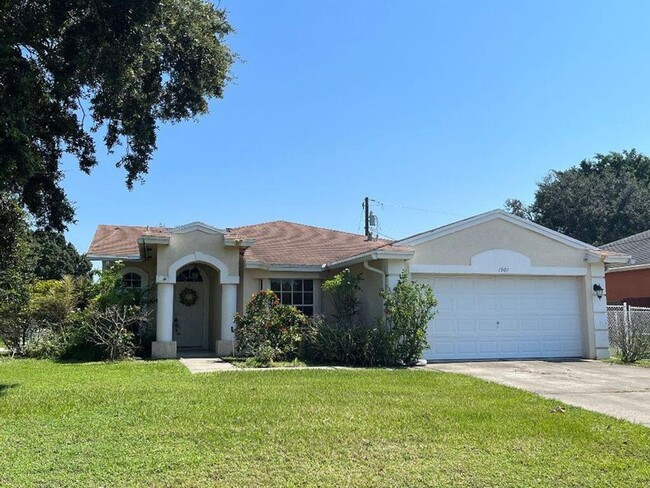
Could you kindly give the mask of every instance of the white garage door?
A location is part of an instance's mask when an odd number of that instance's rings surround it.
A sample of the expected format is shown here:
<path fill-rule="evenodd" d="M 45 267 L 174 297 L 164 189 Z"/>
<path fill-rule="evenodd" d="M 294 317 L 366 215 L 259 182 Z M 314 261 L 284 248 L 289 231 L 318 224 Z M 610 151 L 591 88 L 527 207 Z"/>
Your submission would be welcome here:
<path fill-rule="evenodd" d="M 431 284 L 439 302 L 438 313 L 429 325 L 428 338 L 431 349 L 425 352 L 425 358 L 441 360 L 450 359 L 529 358 L 582 357 L 581 311 L 578 279 L 573 277 L 551 278 L 540 277 L 416 276 L 415 280 Z"/>

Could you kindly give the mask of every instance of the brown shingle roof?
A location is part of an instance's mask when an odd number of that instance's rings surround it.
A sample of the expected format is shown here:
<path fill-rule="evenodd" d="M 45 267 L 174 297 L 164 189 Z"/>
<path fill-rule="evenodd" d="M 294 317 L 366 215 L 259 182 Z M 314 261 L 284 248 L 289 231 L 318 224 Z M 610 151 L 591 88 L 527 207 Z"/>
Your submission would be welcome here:
<path fill-rule="evenodd" d="M 379 240 L 368 241 L 364 235 L 355 234 L 285 221 L 273 221 L 271 222 L 229 229 L 235 235 L 255 239 L 254 244 L 245 251 L 245 258 L 250 261 L 257 261 L 268 264 L 313 265 L 320 265 L 334 262 L 355 256 L 373 250 L 391 245 L 393 241 Z M 391 250 L 397 251 L 410 250 L 410 248 L 391 246 Z"/>
<path fill-rule="evenodd" d="M 170 236 L 170 229 L 162 227 L 136 226 L 112 225 L 98 225 L 96 231 L 88 251 L 90 257 L 96 256 L 107 257 L 118 257 L 127 258 L 139 255 L 138 238 L 145 236 Z"/>
<path fill-rule="evenodd" d="M 230 229 L 227 237 L 251 238 L 256 241 L 244 252 L 245 259 L 272 265 L 320 265 L 339 261 L 381 248 L 389 248 L 393 251 L 408 251 L 412 249 L 404 246 L 392 246 L 392 241 L 382 239 L 369 241 L 362 235 L 283 221 L 275 221 Z M 139 252 L 137 239 L 143 236 L 152 236 L 169 237 L 172 229 L 161 227 L 127 226 L 115 225 L 99 225 L 88 251 L 89 256 L 125 258 L 137 256 Z"/>

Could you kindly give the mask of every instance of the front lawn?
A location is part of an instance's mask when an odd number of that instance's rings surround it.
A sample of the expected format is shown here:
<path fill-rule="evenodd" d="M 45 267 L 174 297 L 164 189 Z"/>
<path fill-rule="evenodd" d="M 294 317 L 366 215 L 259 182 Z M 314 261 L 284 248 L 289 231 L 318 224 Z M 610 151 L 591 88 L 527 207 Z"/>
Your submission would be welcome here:
<path fill-rule="evenodd" d="M 177 362 L 125 362 L 113 364 L 62 364 L 31 360 L 0 361 L 0 486 L 335 486 L 647 486 L 650 481 L 650 429 L 567 406 L 566 413 L 550 413 L 556 403 L 525 392 L 463 376 L 420 370 L 343 370 L 245 371 L 192 375 Z"/>

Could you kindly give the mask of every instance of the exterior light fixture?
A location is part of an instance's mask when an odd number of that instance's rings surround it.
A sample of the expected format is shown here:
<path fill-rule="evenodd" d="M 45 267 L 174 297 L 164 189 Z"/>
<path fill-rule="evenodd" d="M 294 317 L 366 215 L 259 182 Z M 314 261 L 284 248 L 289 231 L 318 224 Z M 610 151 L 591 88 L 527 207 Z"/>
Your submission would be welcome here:
<path fill-rule="evenodd" d="M 194 281 L 195 282 L 199 280 L 200 276 L 200 272 L 196 264 L 190 272 L 190 276 L 193 282 Z"/>
<path fill-rule="evenodd" d="M 593 286 L 593 290 L 599 300 L 602 299 L 603 295 L 603 288 L 598 284 L 594 284 Z"/>

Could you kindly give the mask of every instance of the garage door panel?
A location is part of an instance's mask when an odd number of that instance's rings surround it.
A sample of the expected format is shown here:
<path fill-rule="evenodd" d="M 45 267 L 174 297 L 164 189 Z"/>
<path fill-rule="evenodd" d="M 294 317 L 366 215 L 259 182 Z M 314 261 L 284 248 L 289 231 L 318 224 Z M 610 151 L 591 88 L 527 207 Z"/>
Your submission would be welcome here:
<path fill-rule="evenodd" d="M 500 296 L 498 302 L 499 310 L 504 311 L 509 311 L 516 312 L 519 308 L 518 297 L 511 295 L 506 296 Z"/>
<path fill-rule="evenodd" d="M 511 333 L 520 330 L 519 320 L 515 319 L 509 319 L 504 320 L 499 320 L 499 330 L 503 333 Z"/>
<path fill-rule="evenodd" d="M 438 302 L 437 310 L 440 314 L 445 311 L 449 311 L 454 309 L 454 300 L 453 296 L 445 294 L 437 294 L 434 288 L 434 293 Z"/>
<path fill-rule="evenodd" d="M 474 297 L 470 296 L 457 296 L 452 301 L 454 305 L 453 308 L 456 312 L 475 311 L 475 304 Z"/>
<path fill-rule="evenodd" d="M 424 355 L 429 359 L 456 359 L 554 357 L 574 357 L 582 355 L 581 316 L 578 279 L 568 277 L 556 278 L 534 277 L 482 277 L 454 276 L 450 277 L 423 277 L 417 281 L 431 283 L 439 302 L 438 313 L 430 325 L 427 335 L 432 348 Z"/>
<path fill-rule="evenodd" d="M 460 354 L 475 354 L 476 352 L 476 344 L 473 340 L 469 342 L 458 342 L 456 352 Z"/>
<path fill-rule="evenodd" d="M 513 341 L 505 340 L 501 339 L 499 343 L 500 347 L 500 352 L 507 356 L 519 353 L 520 345 L 518 341 Z"/>
<path fill-rule="evenodd" d="M 478 312 L 486 312 L 491 313 L 499 310 L 499 303 L 498 296 L 480 296 L 477 298 L 478 304 Z"/>
<path fill-rule="evenodd" d="M 434 333 L 437 335 L 450 334 L 454 334 L 454 321 L 451 319 L 436 319 L 433 323 Z"/>
<path fill-rule="evenodd" d="M 481 332 L 497 332 L 498 328 L 496 320 L 479 320 L 478 323 L 478 331 Z"/>
<path fill-rule="evenodd" d="M 541 349 L 540 342 L 538 341 L 521 341 L 521 352 L 525 354 L 537 354 L 541 353 Z"/>
<path fill-rule="evenodd" d="M 473 294 L 475 291 L 475 282 L 473 281 L 469 282 L 461 278 L 453 278 L 452 288 L 454 293 L 458 293 Z M 444 283 L 438 283 L 438 286 L 444 286 Z"/>
<path fill-rule="evenodd" d="M 534 312 L 539 313 L 541 310 L 541 302 L 539 298 L 533 297 L 529 297 L 525 296 L 519 298 L 519 307 L 521 312 Z"/>
<path fill-rule="evenodd" d="M 468 319 L 459 318 L 456 323 L 457 323 L 456 330 L 459 334 L 475 334 L 477 331 L 477 324 L 476 320 L 472 318 Z"/>
<path fill-rule="evenodd" d="M 486 354 L 496 354 L 498 351 L 498 344 L 497 340 L 492 340 L 494 341 L 483 341 L 479 342 L 479 353 Z"/>
<path fill-rule="evenodd" d="M 531 332 L 540 330 L 540 323 L 539 319 L 523 319 L 520 321 L 521 325 L 521 331 L 525 333 L 526 332 Z"/>

